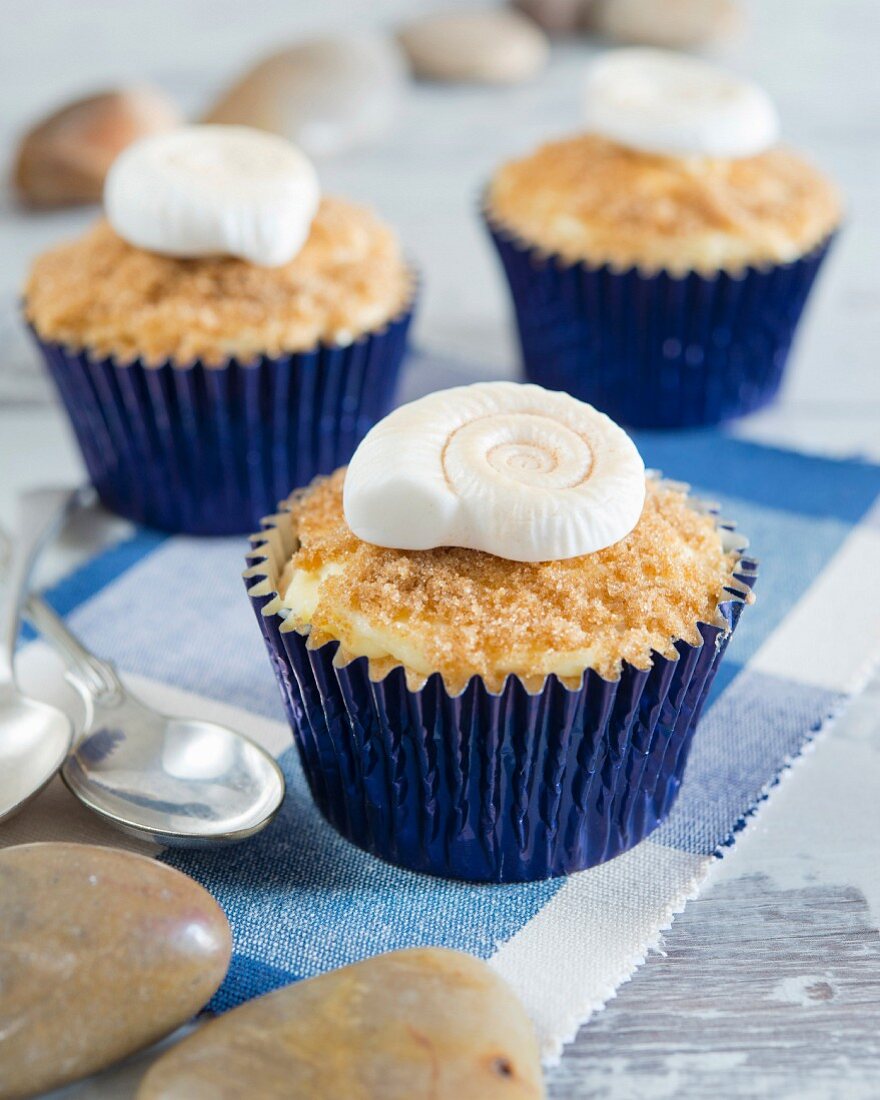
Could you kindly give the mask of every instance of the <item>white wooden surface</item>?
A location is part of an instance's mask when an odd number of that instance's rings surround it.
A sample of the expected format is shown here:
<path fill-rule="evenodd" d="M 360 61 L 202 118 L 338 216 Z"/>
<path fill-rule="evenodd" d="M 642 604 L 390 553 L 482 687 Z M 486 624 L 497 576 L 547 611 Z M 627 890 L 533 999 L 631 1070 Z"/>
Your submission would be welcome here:
<path fill-rule="evenodd" d="M 787 778 L 729 857 L 719 864 L 710 885 L 667 934 L 665 956 L 653 956 L 610 1006 L 587 1026 L 548 1081 L 552 1097 L 666 1098 L 673 1097 L 880 1097 L 880 681 L 873 687 Z M 754 0 L 752 34 L 725 59 L 762 80 L 779 102 L 788 139 L 806 149 L 843 184 L 849 212 L 847 230 L 828 266 L 793 358 L 783 402 L 737 429 L 745 435 L 833 453 L 880 455 L 880 264 L 880 114 L 880 5 L 870 0 Z M 399 227 L 426 280 L 415 340 L 424 353 L 405 381 L 407 395 L 452 382 L 513 373 L 515 360 L 503 287 L 473 211 L 479 189 L 495 162 L 549 135 L 577 128 L 580 75 L 591 46 L 571 43 L 556 49 L 549 73 L 533 85 L 506 91 L 418 87 L 404 106 L 398 130 L 383 145 L 321 165 L 326 187 L 371 202 Z M 229 75 L 258 53 L 314 31 L 379 25 L 431 5 L 401 0 L 328 0 L 324 3 L 160 0 L 111 4 L 97 0 L 3 0 L 0 79 L 0 155 L 8 155 L 13 137 L 38 112 L 71 95 L 145 76 L 164 85 L 190 111 L 197 112 Z M 22 215 L 5 191 L 0 198 L 0 393 L 28 400 L 0 406 L 0 521 L 11 523 L 14 494 L 23 486 L 73 477 L 81 465 L 61 417 L 51 404 L 16 320 L 15 299 L 28 256 L 87 222 L 93 213 Z M 65 1096 L 129 1097 L 138 1074 L 135 1066 L 65 1092 Z M 450 365 L 439 375 L 430 356 L 439 354 Z"/>

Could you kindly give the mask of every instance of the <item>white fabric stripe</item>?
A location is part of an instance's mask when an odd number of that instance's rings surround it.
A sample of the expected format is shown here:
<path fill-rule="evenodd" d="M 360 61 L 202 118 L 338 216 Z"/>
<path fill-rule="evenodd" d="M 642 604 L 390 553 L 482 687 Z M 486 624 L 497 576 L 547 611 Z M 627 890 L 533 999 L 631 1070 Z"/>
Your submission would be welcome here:
<path fill-rule="evenodd" d="M 849 694 L 861 690 L 880 656 L 880 586 L 876 577 L 880 569 L 880 527 L 871 517 L 852 531 L 809 589 L 749 662 L 750 669 L 783 679 Z"/>
<path fill-rule="evenodd" d="M 696 896 L 700 884 L 715 859 L 686 853 L 657 845 L 649 839 L 604 865 L 571 877 L 547 905 L 492 956 L 490 963 L 521 997 L 535 1023 L 545 1061 L 550 1065 L 558 1061 L 564 1044 L 573 1040 L 580 1025 L 614 996 L 617 989 L 644 962 L 648 951 L 659 946 L 662 931 L 670 927 L 674 915 L 682 911 L 687 901 Z M 585 926 L 587 913 L 592 921 Z"/>

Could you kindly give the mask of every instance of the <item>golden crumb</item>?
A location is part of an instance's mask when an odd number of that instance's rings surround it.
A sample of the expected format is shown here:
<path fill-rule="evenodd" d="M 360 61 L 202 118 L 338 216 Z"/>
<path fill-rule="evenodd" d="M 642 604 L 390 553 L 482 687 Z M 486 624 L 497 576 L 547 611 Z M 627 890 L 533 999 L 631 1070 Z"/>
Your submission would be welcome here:
<path fill-rule="evenodd" d="M 153 364 L 170 359 L 181 365 L 198 358 L 214 366 L 233 356 L 245 361 L 261 356 L 308 350 L 321 342 L 347 344 L 362 334 L 382 327 L 405 307 L 414 289 L 395 234 L 367 209 L 339 199 L 324 198 L 315 217 L 308 240 L 298 255 L 284 267 L 266 268 L 233 258 L 184 259 L 162 256 L 127 244 L 103 219 L 79 239 L 44 252 L 33 265 L 24 291 L 26 315 L 43 338 L 127 361 L 139 357 Z"/>
<path fill-rule="evenodd" d="M 678 275 L 693 270 L 705 273 L 785 262 L 801 257 L 825 240 L 841 220 L 841 205 L 837 191 L 827 179 L 801 157 L 782 147 L 743 159 L 664 157 L 633 151 L 596 135 L 581 135 L 546 144 L 530 156 L 503 165 L 493 178 L 486 201 L 491 220 L 532 246 L 572 262 L 581 261 L 623 269 L 635 266 L 647 271 L 666 270 Z"/>
<path fill-rule="evenodd" d="M 299 543 L 278 581 L 283 604 L 291 610 L 291 626 L 310 631 L 313 646 L 335 638 L 347 658 L 368 655 L 379 670 L 402 663 L 416 684 L 435 671 L 441 673 L 449 691 L 459 691 L 473 674 L 483 678 L 491 690 L 498 690 L 508 674 L 518 675 L 530 686 L 552 673 L 575 683 L 587 667 L 608 678 L 618 676 L 622 660 L 644 668 L 650 664 L 652 650 L 674 657 L 674 640 L 699 643 L 698 622 L 718 622 L 717 608 L 737 557 L 725 553 L 713 519 L 692 509 L 684 493 L 649 478 L 645 509 L 635 529 L 619 543 L 597 553 L 562 561 L 519 563 L 459 547 L 410 552 L 381 548 L 358 540 L 345 523 L 342 504 L 343 469 L 292 498 L 291 523 Z"/>

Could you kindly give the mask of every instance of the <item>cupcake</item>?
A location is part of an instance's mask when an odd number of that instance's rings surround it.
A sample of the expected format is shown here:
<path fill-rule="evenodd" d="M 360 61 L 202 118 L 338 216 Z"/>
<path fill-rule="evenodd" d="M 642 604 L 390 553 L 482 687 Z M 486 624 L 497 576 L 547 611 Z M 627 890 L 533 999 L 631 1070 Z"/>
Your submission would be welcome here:
<path fill-rule="evenodd" d="M 169 531 L 202 534 L 242 533 L 252 530 L 286 492 L 347 461 L 369 428 L 391 408 L 412 309 L 414 282 L 394 233 L 368 210 L 343 199 L 322 197 L 314 167 L 296 148 L 279 137 L 239 127 L 193 126 L 145 139 L 128 148 L 113 164 L 105 189 L 105 218 L 76 240 L 51 249 L 34 262 L 24 292 L 24 311 L 69 416 L 91 478 L 104 504 L 127 518 Z"/>
<path fill-rule="evenodd" d="M 742 554 L 744 543 L 681 486 L 647 474 L 635 446 L 622 429 L 589 405 L 536 386 L 497 381 L 439 392 L 398 409 L 369 432 L 348 466 L 294 493 L 254 540 L 245 580 L 281 689 L 311 792 L 327 820 L 354 844 L 399 866 L 455 879 L 502 882 L 538 880 L 594 866 L 634 846 L 665 818 L 676 798 L 701 708 L 755 578 L 755 562 Z"/>
<path fill-rule="evenodd" d="M 564 389 L 630 426 L 672 428 L 712 424 L 747 413 L 769 402 L 778 391 L 794 333 L 812 284 L 841 218 L 840 198 L 831 183 L 802 157 L 777 143 L 778 121 L 773 104 L 762 90 L 696 59 L 650 49 L 626 49 L 607 53 L 594 65 L 587 83 L 585 132 L 546 144 L 530 155 L 503 165 L 489 182 L 483 213 L 511 287 L 527 378 L 554 389 Z"/>

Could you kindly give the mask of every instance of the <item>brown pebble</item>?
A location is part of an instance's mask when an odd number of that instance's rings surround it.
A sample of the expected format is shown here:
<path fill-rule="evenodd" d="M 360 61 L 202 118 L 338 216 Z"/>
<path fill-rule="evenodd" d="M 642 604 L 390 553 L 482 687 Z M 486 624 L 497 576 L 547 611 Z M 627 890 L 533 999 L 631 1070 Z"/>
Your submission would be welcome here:
<path fill-rule="evenodd" d="M 512 6 L 531 18 L 550 35 L 559 36 L 576 33 L 586 28 L 589 24 L 589 12 L 596 0 L 512 0 Z"/>
<path fill-rule="evenodd" d="M 120 850 L 81 844 L 37 843 L 0 850 L 0 1099 L 5 1100 L 33 1095 L 98 1071 L 164 1036 L 191 1018 L 215 992 L 229 967 L 232 937 L 224 914 L 212 897 L 189 877 L 153 859 Z"/>
<path fill-rule="evenodd" d="M 19 195 L 31 205 L 45 207 L 81 204 L 100 200 L 105 176 L 113 160 L 128 145 L 138 138 L 173 128 L 181 123 L 181 117 L 173 103 L 162 93 L 149 87 L 134 87 L 100 94 L 70 103 L 40 121 L 23 137 L 18 150 L 13 175 Z"/>
<path fill-rule="evenodd" d="M 311 1100 L 339 1100 L 344 1097 L 383 1100 L 534 1100 L 544 1096 L 537 1044 L 531 1023 L 515 995 L 487 964 L 460 952 L 432 947 L 392 952 L 272 992 L 208 1023 L 165 1054 L 150 1070 L 142 1082 L 137 1100 L 238 1100 L 245 1095 L 267 1100 L 306 1096 Z"/>

